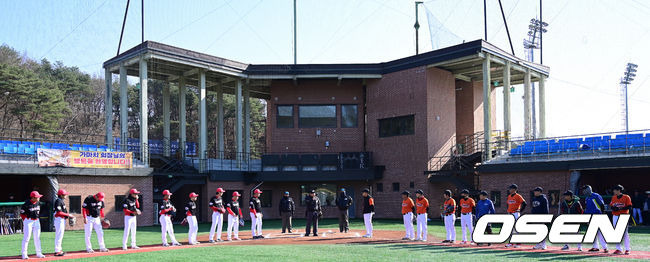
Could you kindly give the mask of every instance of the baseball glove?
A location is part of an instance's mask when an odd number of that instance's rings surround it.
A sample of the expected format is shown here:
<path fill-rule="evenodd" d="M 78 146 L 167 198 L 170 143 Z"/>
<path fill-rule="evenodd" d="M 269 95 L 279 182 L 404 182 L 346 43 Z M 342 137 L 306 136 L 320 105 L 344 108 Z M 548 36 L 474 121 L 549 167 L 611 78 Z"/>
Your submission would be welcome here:
<path fill-rule="evenodd" d="M 239 222 L 240 226 L 244 226 L 245 224 L 245 222 L 243 218 L 240 218 Z"/>
<path fill-rule="evenodd" d="M 75 226 L 76 222 L 76 218 L 74 217 L 69 217 L 68 220 L 69 226 L 71 227 Z"/>
<path fill-rule="evenodd" d="M 109 228 L 111 224 L 110 220 L 106 219 L 103 219 L 101 222 L 103 228 L 105 229 Z"/>

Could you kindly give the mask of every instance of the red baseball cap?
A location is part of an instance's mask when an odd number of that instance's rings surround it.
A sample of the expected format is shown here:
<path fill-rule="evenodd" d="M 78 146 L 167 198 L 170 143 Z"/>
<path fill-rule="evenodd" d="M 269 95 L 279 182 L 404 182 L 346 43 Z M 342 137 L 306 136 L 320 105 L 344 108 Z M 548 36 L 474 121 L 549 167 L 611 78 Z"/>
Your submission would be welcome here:
<path fill-rule="evenodd" d="M 140 190 L 139 192 L 136 188 L 132 188 L 129 193 L 130 194 L 140 194 Z"/>
<path fill-rule="evenodd" d="M 217 188 L 216 191 L 218 193 L 222 193 L 226 191 L 222 188 Z"/>
<path fill-rule="evenodd" d="M 68 195 L 68 192 L 66 190 L 62 189 L 59 189 L 57 195 L 59 196 Z"/>
<path fill-rule="evenodd" d="M 237 191 L 233 192 L 232 196 L 235 197 L 236 196 L 240 196 L 242 195 L 238 192 Z"/>
<path fill-rule="evenodd" d="M 172 194 L 169 190 L 165 190 L 161 193 L 164 195 L 172 195 Z"/>
<path fill-rule="evenodd" d="M 196 197 L 200 196 L 199 195 L 193 192 L 192 191 L 189 195 L 190 198 Z"/>
<path fill-rule="evenodd" d="M 105 194 L 103 192 L 99 192 L 95 195 L 99 201 L 103 201 L 105 197 Z"/>
<path fill-rule="evenodd" d="M 263 192 L 259 189 L 255 189 L 253 193 L 260 193 L 260 194 Z"/>
<path fill-rule="evenodd" d="M 42 195 L 37 191 L 32 191 L 30 194 L 30 198 L 39 198 L 43 196 L 44 195 Z"/>

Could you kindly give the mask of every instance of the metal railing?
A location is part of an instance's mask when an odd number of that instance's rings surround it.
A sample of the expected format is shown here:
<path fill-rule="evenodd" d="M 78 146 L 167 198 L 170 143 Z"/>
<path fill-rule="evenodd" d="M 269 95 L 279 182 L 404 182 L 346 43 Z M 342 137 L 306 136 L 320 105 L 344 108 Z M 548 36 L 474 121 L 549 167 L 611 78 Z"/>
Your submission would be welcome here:
<path fill-rule="evenodd" d="M 650 155 L 650 130 L 636 130 L 628 132 L 620 132 L 598 133 L 568 136 L 551 137 L 540 139 L 515 139 L 509 141 L 511 149 L 507 149 L 506 145 L 497 141 L 490 147 L 495 149 L 496 158 L 491 162 L 517 162 L 534 161 L 557 160 L 595 158 L 600 158 L 620 156 L 629 156 Z"/>

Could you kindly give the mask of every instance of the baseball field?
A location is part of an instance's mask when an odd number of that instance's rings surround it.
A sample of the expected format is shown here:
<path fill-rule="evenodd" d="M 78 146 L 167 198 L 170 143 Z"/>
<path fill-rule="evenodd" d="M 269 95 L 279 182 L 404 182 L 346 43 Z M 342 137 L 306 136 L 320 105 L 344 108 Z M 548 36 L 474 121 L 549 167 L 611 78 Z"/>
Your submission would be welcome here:
<path fill-rule="evenodd" d="M 441 222 L 435 221 L 429 223 L 429 243 L 400 241 L 403 234 L 403 227 L 400 220 L 378 220 L 374 222 L 375 236 L 371 239 L 361 238 L 364 223 L 360 220 L 351 220 L 351 233 L 345 234 L 338 233 L 336 219 L 326 219 L 321 222 L 320 237 L 302 237 L 298 234 L 284 235 L 280 234 L 280 221 L 274 220 L 264 221 L 264 234 L 270 239 L 250 240 L 250 228 L 248 223 L 240 232 L 241 241 L 212 244 L 207 243 L 208 224 L 201 224 L 199 229 L 201 245 L 195 246 L 184 245 L 180 247 L 164 248 L 160 246 L 160 226 L 138 227 L 137 242 L 141 249 L 124 251 L 120 249 L 123 231 L 119 229 L 105 230 L 105 243 L 112 252 L 89 254 L 82 252 L 73 252 L 85 250 L 83 235 L 83 231 L 66 231 L 62 248 L 69 253 L 64 257 L 52 257 L 54 236 L 53 232 L 43 232 L 41 236 L 42 247 L 47 256 L 44 260 L 57 259 L 76 259 L 88 261 L 145 261 L 213 261 L 217 259 L 248 261 L 295 261 L 299 260 L 326 261 L 467 261 L 477 260 L 486 261 L 522 260 L 529 261 L 570 260 L 609 261 L 613 259 L 629 261 L 650 259 L 650 227 L 630 227 L 633 254 L 629 256 L 597 255 L 584 252 L 576 252 L 574 244 L 571 251 L 559 251 L 560 245 L 552 245 L 547 251 L 532 251 L 527 245 L 517 249 L 505 249 L 501 244 L 490 247 L 482 247 L 439 244 L 440 240 L 444 238 L 444 227 Z M 18 259 L 22 235 L 0 236 L 0 260 L 9 260 Z M 176 225 L 174 230 L 179 241 L 187 240 L 187 227 Z M 304 232 L 304 220 L 294 221 L 294 231 Z M 96 236 L 92 236 L 93 247 L 97 248 Z M 460 227 L 457 225 L 457 240 L 461 237 Z M 34 245 L 30 243 L 30 254 L 34 255 Z M 616 247 L 611 245 L 610 251 Z"/>

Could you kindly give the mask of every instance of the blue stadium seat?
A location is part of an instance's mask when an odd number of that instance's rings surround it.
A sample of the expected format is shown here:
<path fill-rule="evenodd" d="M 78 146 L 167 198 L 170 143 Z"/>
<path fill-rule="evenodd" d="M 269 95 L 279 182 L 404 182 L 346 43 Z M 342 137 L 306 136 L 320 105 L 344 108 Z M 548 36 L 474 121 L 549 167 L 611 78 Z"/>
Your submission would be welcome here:
<path fill-rule="evenodd" d="M 8 154 L 17 154 L 18 152 L 18 148 L 14 146 L 10 145 L 9 146 L 5 146 L 3 152 L 3 153 Z"/>
<path fill-rule="evenodd" d="M 26 149 L 25 147 L 25 152 L 24 152 L 25 154 L 34 155 L 36 151 L 35 152 L 35 148 L 31 147 L 27 147 Z"/>

